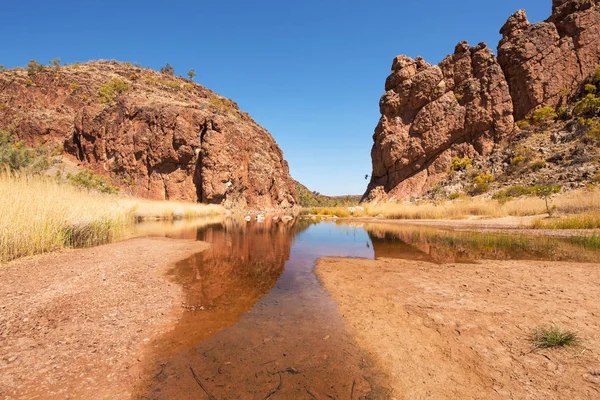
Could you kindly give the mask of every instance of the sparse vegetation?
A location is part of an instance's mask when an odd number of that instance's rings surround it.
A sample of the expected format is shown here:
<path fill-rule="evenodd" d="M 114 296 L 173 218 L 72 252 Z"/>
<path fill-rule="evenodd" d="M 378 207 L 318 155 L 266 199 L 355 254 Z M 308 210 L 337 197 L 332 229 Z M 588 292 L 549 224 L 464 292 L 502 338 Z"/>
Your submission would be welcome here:
<path fill-rule="evenodd" d="M 465 170 L 471 166 L 473 161 L 474 160 L 468 157 L 465 157 L 461 159 L 458 157 L 454 157 L 452 160 L 451 169 L 454 171 L 460 171 Z"/>
<path fill-rule="evenodd" d="M 60 65 L 61 59 L 59 58 L 55 58 L 51 60 L 50 59 L 49 64 L 55 67 L 59 67 Z"/>
<path fill-rule="evenodd" d="M 559 185 L 539 185 L 532 188 L 535 195 L 541 198 L 545 201 L 546 210 L 549 216 L 553 215 L 552 214 L 552 208 L 549 207 L 549 200 L 552 195 L 560 192 L 561 188 Z"/>
<path fill-rule="evenodd" d="M 212 95 L 209 100 L 212 108 L 215 113 L 220 113 L 229 111 L 233 108 L 233 104 L 230 100 L 214 95 Z"/>
<path fill-rule="evenodd" d="M 18 141 L 12 132 L 0 130 L 0 167 L 2 170 L 19 171 L 30 173 L 39 173 L 48 169 L 53 162 L 52 156 L 44 146 L 40 146 L 34 149 L 27 147 L 24 141 Z"/>
<path fill-rule="evenodd" d="M 92 170 L 85 170 L 81 171 L 74 175 L 67 176 L 67 178 L 72 185 L 91 191 L 94 190 L 103 193 L 111 194 L 115 194 L 119 192 L 119 189 L 111 183 L 109 179 L 103 176 L 95 174 Z"/>
<path fill-rule="evenodd" d="M 530 128 L 531 125 L 530 124 L 527 120 L 520 120 L 519 122 L 518 120 L 516 124 L 518 128 L 522 130 L 526 130 Z"/>
<path fill-rule="evenodd" d="M 536 110 L 532 113 L 531 120 L 535 125 L 539 124 L 548 123 L 558 118 L 558 116 L 553 107 L 545 106 Z"/>
<path fill-rule="evenodd" d="M 128 89 L 128 84 L 121 79 L 116 78 L 106 84 L 101 86 L 99 89 L 100 102 L 104 104 L 109 104 L 113 102 L 118 95 L 125 93 Z"/>
<path fill-rule="evenodd" d="M 175 75 L 175 71 L 173 67 L 168 63 L 160 69 L 160 71 L 161 73 L 174 76 Z"/>
<path fill-rule="evenodd" d="M 27 67 L 27 72 L 29 76 L 33 76 L 40 72 L 44 71 L 44 66 L 39 63 L 33 59 L 31 59 L 28 64 Z"/>
<path fill-rule="evenodd" d="M 484 193 L 489 190 L 489 184 L 493 182 L 495 178 L 491 174 L 485 173 L 481 173 L 473 179 L 471 187 L 468 190 L 470 195 L 476 195 Z"/>
<path fill-rule="evenodd" d="M 456 92 L 454 94 L 457 101 L 458 102 L 462 101 L 462 100 L 464 97 L 464 95 L 460 93 Z"/>
<path fill-rule="evenodd" d="M 188 76 L 190 80 L 193 80 L 196 75 L 194 68 L 191 68 L 187 73 Z"/>
<path fill-rule="evenodd" d="M 575 104 L 573 111 L 574 115 L 579 116 L 586 117 L 590 117 L 594 116 L 598 114 L 600 110 L 600 98 L 596 97 L 596 95 L 589 93 L 582 99 Z"/>
<path fill-rule="evenodd" d="M 575 332 L 569 331 L 556 326 L 551 326 L 549 327 L 538 327 L 533 331 L 531 340 L 534 348 L 552 348 L 568 346 L 572 346 L 578 344 L 579 340 Z"/>

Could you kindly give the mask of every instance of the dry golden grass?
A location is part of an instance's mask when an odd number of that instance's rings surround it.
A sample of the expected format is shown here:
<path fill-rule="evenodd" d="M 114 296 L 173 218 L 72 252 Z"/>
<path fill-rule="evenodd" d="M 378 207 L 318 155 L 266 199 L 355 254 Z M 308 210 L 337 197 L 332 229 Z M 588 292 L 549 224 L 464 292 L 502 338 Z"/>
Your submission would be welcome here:
<path fill-rule="evenodd" d="M 382 216 L 389 219 L 461 219 L 476 216 L 494 218 L 512 216 L 528 216 L 544 214 L 547 212 L 544 199 L 536 197 L 522 197 L 505 202 L 477 197 L 475 198 L 463 198 L 441 202 L 401 203 L 388 202 L 388 203 L 364 205 L 364 211 L 353 212 L 352 216 Z M 553 196 L 548 203 L 557 214 L 576 214 L 600 212 L 600 189 L 581 190 Z M 322 215 L 335 215 L 339 217 L 351 216 L 348 207 L 331 207 L 329 208 L 315 208 L 303 210 L 305 214 Z"/>
<path fill-rule="evenodd" d="M 0 263 L 21 257 L 52 251 L 66 247 L 80 247 L 106 243 L 123 237 L 127 229 L 137 221 L 150 218 L 157 219 L 170 219 L 206 216 L 226 212 L 222 207 L 178 202 L 162 202 L 114 196 L 85 191 L 47 177 L 17 176 L 2 173 L 0 180 Z"/>

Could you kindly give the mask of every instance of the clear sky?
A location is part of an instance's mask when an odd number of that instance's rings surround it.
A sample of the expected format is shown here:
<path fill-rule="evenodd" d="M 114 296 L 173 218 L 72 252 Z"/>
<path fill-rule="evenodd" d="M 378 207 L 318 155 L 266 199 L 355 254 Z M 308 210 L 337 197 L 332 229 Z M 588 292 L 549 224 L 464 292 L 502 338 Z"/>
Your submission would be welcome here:
<path fill-rule="evenodd" d="M 45 63 L 56 57 L 67 63 L 97 59 L 112 59 L 135 62 L 157 69 L 168 62 L 175 67 L 176 74 L 184 74 L 191 68 L 195 68 L 197 82 L 237 102 L 242 110 L 247 111 L 275 137 L 289 163 L 292 176 L 314 190 L 328 195 L 363 194 L 367 184 L 363 176 L 371 172 L 370 152 L 373 132 L 379 118 L 378 104 L 393 57 L 402 53 L 414 57 L 420 55 L 435 64 L 452 52 L 457 42 L 467 39 L 472 46 L 484 40 L 494 50 L 500 37 L 498 30 L 512 13 L 522 8 L 527 10 L 530 21 L 537 22 L 550 16 L 551 0 L 507 0 L 351 1 L 308 0 L 292 2 L 281 0 L 230 1 L 74 0 L 1 0 L 0 15 L 0 63 L 7 67 L 24 66 L 32 58 Z"/>

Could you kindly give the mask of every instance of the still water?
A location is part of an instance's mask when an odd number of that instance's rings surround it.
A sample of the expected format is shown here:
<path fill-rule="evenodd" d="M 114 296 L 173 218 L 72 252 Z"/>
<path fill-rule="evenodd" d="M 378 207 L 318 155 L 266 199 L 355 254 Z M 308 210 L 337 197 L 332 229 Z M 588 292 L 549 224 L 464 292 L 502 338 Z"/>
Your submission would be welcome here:
<path fill-rule="evenodd" d="M 386 380 L 373 365 L 369 356 L 355 346 L 336 304 L 323 289 L 313 270 L 316 259 L 326 256 L 359 257 L 370 259 L 383 257 L 435 262 L 476 262 L 480 259 L 530 259 L 592 261 L 598 259 L 598 252 L 585 250 L 565 240 L 479 233 L 466 233 L 399 225 L 316 222 L 310 220 L 250 222 L 229 219 L 218 222 L 209 221 L 196 227 L 166 230 L 165 236 L 202 240 L 211 244 L 211 248 L 179 263 L 170 273 L 170 278 L 185 289 L 186 297 L 183 316 L 170 332 L 153 343 L 154 354 L 151 377 L 141 386 L 142 398 L 162 399 L 193 398 L 222 399 L 290 399 L 387 398 Z"/>

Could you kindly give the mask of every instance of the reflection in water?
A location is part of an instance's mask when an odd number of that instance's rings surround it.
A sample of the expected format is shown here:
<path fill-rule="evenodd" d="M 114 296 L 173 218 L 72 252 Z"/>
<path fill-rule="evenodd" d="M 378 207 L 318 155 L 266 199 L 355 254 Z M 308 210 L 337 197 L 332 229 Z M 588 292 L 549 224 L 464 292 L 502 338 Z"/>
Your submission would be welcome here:
<path fill-rule="evenodd" d="M 179 263 L 170 271 L 169 276 L 186 291 L 186 301 L 182 306 L 186 311 L 166 340 L 158 346 L 162 352 L 170 352 L 190 347 L 220 330 L 234 323 L 274 286 L 282 272 L 286 261 L 289 257 L 291 245 L 296 229 L 294 221 L 274 223 L 268 221 L 258 224 L 250 224 L 242 220 L 228 219 L 218 223 L 214 223 L 201 227 L 194 231 L 196 239 L 210 243 L 210 248 Z M 182 233 L 177 236 L 189 237 L 189 233 Z"/>
<path fill-rule="evenodd" d="M 155 399 L 222 398 L 262 399 L 269 398 L 387 398 L 384 378 L 372 368 L 369 360 L 355 345 L 340 317 L 337 305 L 323 290 L 313 271 L 314 261 L 324 256 L 364 257 L 369 258 L 389 257 L 436 262 L 474 261 L 484 258 L 489 259 L 598 260 L 598 252 L 587 251 L 557 239 L 446 231 L 428 228 L 378 224 L 341 224 L 267 220 L 262 223 L 225 219 L 175 236 L 199 239 L 211 243 L 211 248 L 180 263 L 170 273 L 172 279 L 184 288 L 186 295 L 183 316 L 171 331 L 159 340 L 150 379 L 141 389 L 142 397 Z"/>
<path fill-rule="evenodd" d="M 584 249 L 570 241 L 558 238 L 500 234 L 480 232 L 457 232 L 432 228 L 389 224 L 365 224 L 364 228 L 368 233 L 373 244 L 376 258 L 396 258 L 426 261 L 438 263 L 451 262 L 472 262 L 483 259 L 506 260 L 538 260 L 592 262 L 598 260 L 598 251 Z"/>

